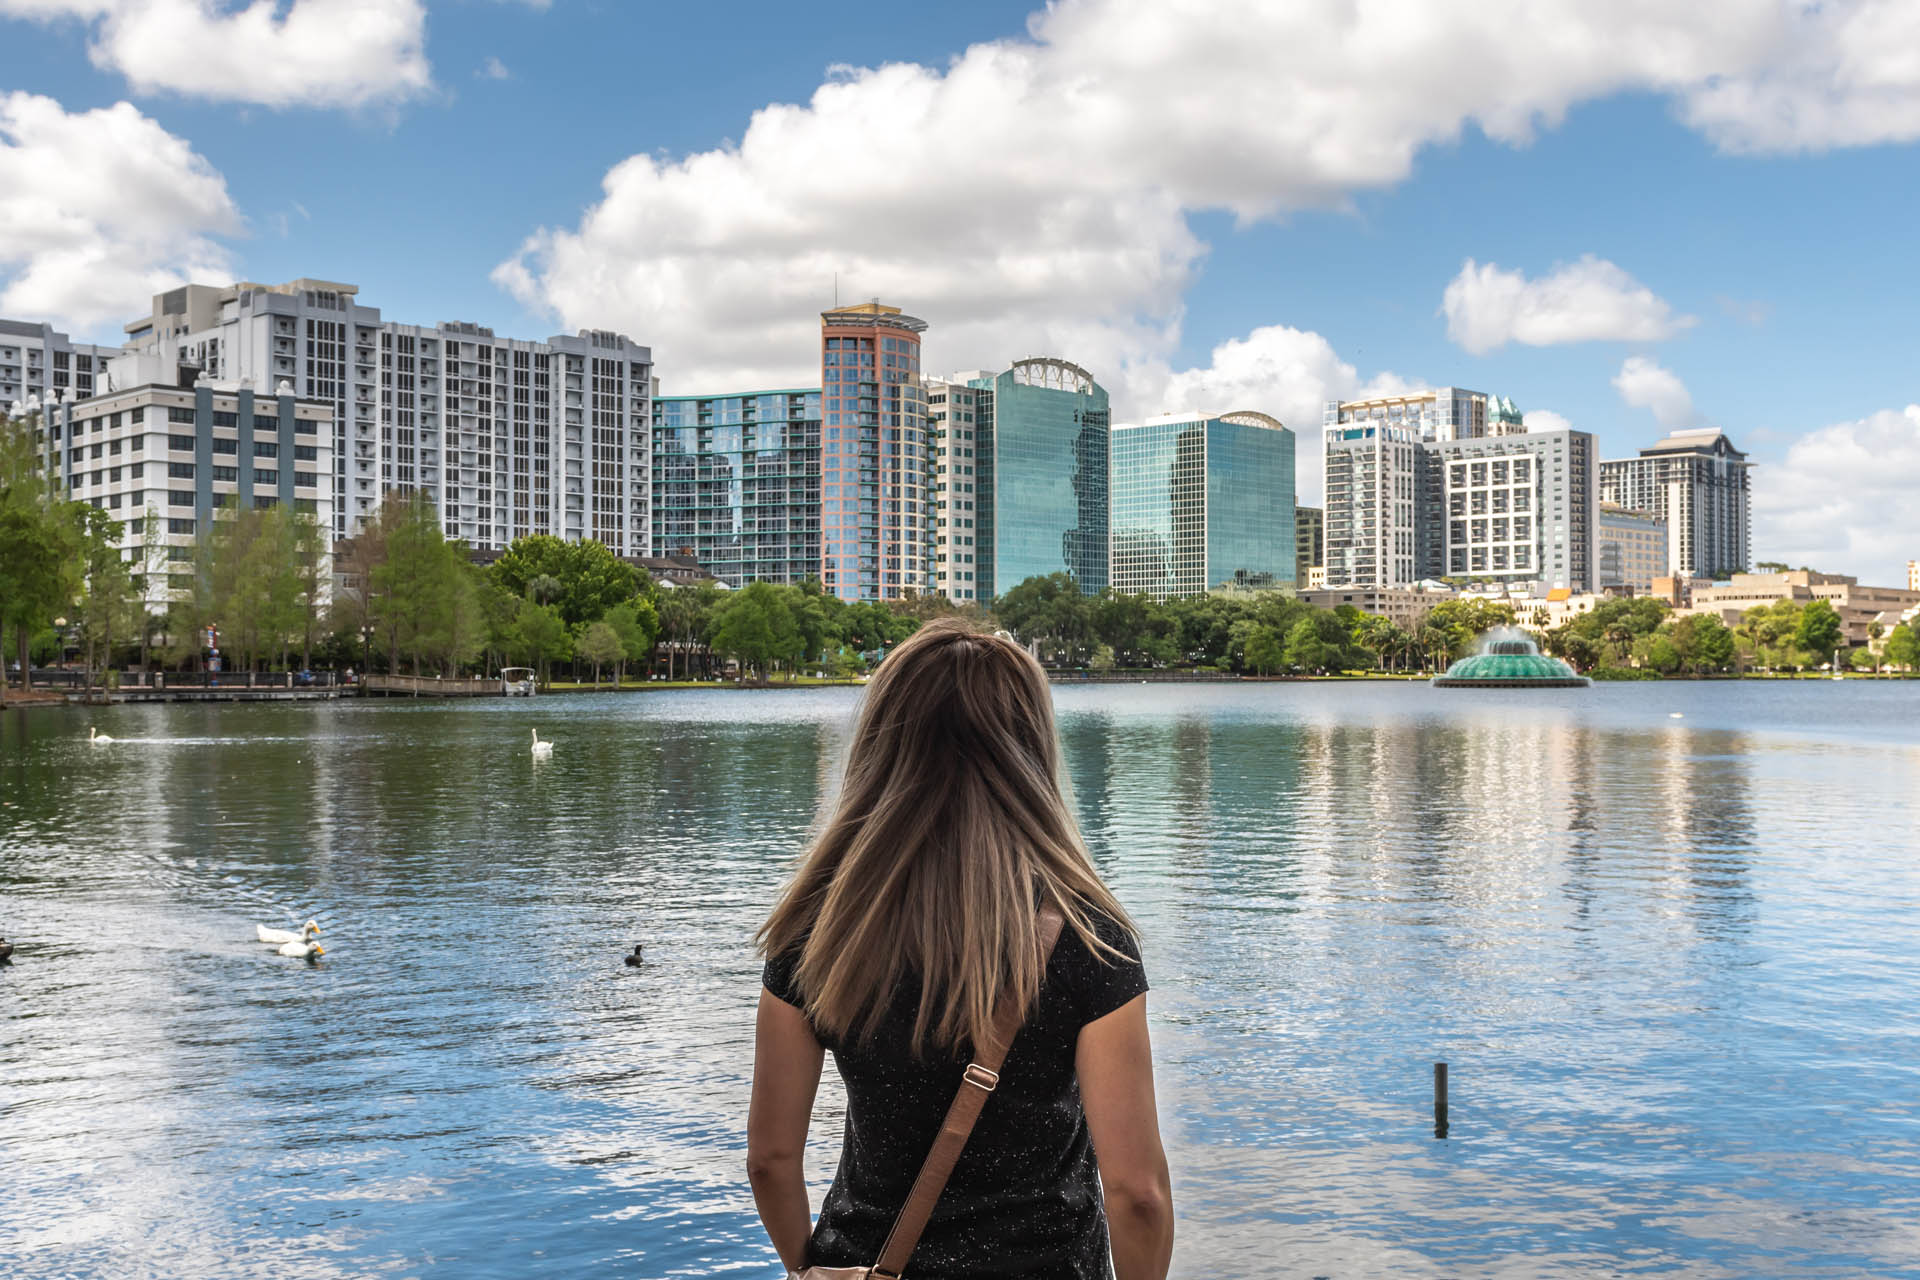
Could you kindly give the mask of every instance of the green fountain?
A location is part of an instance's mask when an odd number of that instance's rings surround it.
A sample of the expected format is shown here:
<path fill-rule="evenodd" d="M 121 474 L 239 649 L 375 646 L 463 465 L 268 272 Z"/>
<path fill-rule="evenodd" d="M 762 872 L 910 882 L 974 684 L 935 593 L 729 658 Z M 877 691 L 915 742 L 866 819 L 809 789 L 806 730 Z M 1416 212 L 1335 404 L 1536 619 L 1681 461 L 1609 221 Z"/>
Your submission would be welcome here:
<path fill-rule="evenodd" d="M 1590 680 L 1574 672 L 1568 664 L 1541 652 L 1532 637 L 1517 628 L 1503 627 L 1484 634 L 1477 652 L 1451 664 L 1445 673 L 1431 679 L 1432 686 L 1451 688 L 1543 688 L 1588 687 Z"/>

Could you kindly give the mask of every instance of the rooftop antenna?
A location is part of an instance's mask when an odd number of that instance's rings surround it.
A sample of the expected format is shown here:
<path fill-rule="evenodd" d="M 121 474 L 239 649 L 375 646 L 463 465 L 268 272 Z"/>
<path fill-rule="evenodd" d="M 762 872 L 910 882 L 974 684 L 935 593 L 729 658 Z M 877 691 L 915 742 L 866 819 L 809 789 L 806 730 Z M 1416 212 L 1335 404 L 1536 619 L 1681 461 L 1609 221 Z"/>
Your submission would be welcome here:
<path fill-rule="evenodd" d="M 834 309 L 838 310 L 840 305 L 839 301 L 838 280 L 837 270 L 833 275 Z"/>

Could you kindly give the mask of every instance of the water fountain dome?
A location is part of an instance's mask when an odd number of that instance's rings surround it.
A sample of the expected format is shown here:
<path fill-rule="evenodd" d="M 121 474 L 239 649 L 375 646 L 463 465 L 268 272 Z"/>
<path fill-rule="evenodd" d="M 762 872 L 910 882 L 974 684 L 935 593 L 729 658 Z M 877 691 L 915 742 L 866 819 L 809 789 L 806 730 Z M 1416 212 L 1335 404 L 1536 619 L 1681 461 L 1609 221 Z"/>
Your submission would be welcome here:
<path fill-rule="evenodd" d="M 1451 664 L 1444 674 L 1434 677 L 1431 682 L 1435 687 L 1468 688 L 1541 688 L 1588 687 L 1590 680 L 1574 672 L 1565 661 L 1541 653 L 1532 636 L 1516 628 L 1502 626 L 1483 635 L 1478 651 Z"/>

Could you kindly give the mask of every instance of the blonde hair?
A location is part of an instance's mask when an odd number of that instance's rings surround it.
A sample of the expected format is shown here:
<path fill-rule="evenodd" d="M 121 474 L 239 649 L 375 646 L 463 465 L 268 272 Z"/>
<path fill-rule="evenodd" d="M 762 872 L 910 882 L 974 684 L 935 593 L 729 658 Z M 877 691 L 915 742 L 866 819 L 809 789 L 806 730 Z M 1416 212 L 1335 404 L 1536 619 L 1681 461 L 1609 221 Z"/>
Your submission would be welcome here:
<path fill-rule="evenodd" d="M 1132 923 L 1098 876 L 1061 789 L 1059 747 L 1047 677 L 1035 658 L 1010 640 L 977 631 L 955 618 L 927 623 L 883 661 L 868 686 L 851 742 L 838 801 L 756 938 L 768 955 L 799 951 L 795 980 L 813 1025 L 830 1035 L 860 1042 L 875 1032 L 903 979 L 918 977 L 921 991 L 910 1044 L 914 1054 L 984 1044 L 999 998 L 1028 1009 L 1040 986 L 1044 963 L 1034 942 L 1037 909 L 1050 903 L 1096 955 L 1117 955 L 1092 929 L 1095 912 L 1131 931 Z"/>

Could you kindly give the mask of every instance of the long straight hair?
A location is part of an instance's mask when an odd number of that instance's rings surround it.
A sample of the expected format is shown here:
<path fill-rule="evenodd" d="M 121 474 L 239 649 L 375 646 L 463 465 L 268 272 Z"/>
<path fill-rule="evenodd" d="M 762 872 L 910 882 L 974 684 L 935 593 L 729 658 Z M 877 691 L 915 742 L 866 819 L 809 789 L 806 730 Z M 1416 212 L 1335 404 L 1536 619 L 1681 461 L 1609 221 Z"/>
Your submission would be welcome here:
<path fill-rule="evenodd" d="M 1131 932 L 1132 923 L 1098 876 L 1061 789 L 1060 754 L 1048 681 L 1037 660 L 1013 642 L 948 618 L 926 624 L 884 660 L 868 686 L 852 738 L 838 800 L 756 938 L 764 952 L 778 956 L 799 948 L 795 979 L 813 1025 L 830 1035 L 859 1043 L 873 1035 L 903 981 L 916 976 L 921 984 L 910 1049 L 954 1052 L 987 1043 L 997 1000 L 1010 999 L 1026 1010 L 1039 990 L 1044 967 L 1035 942 L 1036 915 L 1043 904 L 1054 907 L 1097 957 L 1118 954 L 1094 934 L 1092 915 L 1099 912 Z"/>

